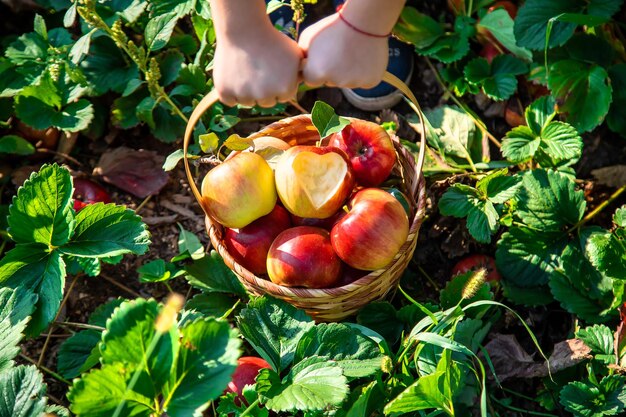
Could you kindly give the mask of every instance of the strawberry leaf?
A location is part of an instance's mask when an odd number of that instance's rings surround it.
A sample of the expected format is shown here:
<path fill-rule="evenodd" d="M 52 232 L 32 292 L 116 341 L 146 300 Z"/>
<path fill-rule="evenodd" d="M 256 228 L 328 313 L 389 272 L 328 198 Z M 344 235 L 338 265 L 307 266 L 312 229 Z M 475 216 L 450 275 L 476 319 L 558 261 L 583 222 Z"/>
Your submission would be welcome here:
<path fill-rule="evenodd" d="M 604 363 L 615 363 L 614 346 L 614 338 L 613 331 L 605 325 L 593 325 L 576 332 L 576 338 L 583 341 L 591 350 L 596 357 L 599 355 L 609 360 Z"/>
<path fill-rule="evenodd" d="M 517 80 L 516 76 L 526 73 L 528 69 L 524 62 L 510 55 L 497 55 L 490 64 L 485 58 L 475 58 L 467 64 L 464 71 L 465 77 L 469 83 L 481 87 L 484 93 L 489 97 L 497 101 L 508 99 L 517 90 Z"/>
<path fill-rule="evenodd" d="M 41 375 L 35 366 L 19 366 L 10 369 L 0 374 L 0 403 L 0 416 L 23 417 L 39 416 L 43 414 L 45 408 L 46 400 L 45 396 L 46 390 L 46 386 Z"/>
<path fill-rule="evenodd" d="M 588 417 L 600 417 L 610 415 L 618 415 L 623 411 L 626 403 L 626 388 L 624 384 L 626 380 L 625 376 L 617 375 L 611 375 L 603 378 L 598 384 L 591 381 L 577 381 L 571 382 L 562 389 L 559 400 L 566 410 L 577 416 Z"/>

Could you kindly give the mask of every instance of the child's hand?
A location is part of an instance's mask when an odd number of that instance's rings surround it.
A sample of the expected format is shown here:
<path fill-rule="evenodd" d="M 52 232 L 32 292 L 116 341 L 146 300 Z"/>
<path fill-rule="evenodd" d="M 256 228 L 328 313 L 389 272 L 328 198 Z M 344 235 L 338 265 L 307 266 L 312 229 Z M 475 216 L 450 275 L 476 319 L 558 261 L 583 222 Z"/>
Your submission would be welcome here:
<path fill-rule="evenodd" d="M 244 32 L 231 33 L 220 38 L 217 44 L 214 61 L 213 76 L 215 87 L 220 97 L 220 101 L 227 105 L 232 106 L 238 103 L 243 105 L 250 106 L 257 104 L 264 107 L 270 107 L 279 102 L 284 102 L 295 98 L 299 81 L 299 68 L 302 57 L 302 53 L 296 42 L 276 30 L 268 21 L 267 25 L 263 24 L 252 28 Z"/>
<path fill-rule="evenodd" d="M 388 39 L 384 37 L 373 37 L 356 31 L 341 20 L 337 13 L 318 22 L 304 30 L 298 43 L 306 55 L 302 71 L 304 81 L 312 87 L 323 85 L 345 88 L 372 88 L 380 82 L 388 63 Z"/>

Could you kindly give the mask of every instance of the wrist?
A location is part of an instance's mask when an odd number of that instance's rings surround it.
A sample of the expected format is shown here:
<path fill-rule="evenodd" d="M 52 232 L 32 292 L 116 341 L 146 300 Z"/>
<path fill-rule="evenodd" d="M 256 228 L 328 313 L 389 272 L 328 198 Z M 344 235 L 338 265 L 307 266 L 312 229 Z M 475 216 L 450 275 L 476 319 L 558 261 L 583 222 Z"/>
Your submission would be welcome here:
<path fill-rule="evenodd" d="M 271 24 L 267 15 L 264 0 L 210 0 L 211 9 L 216 36 L 231 39 L 247 38 L 256 36 L 261 31 L 271 29 Z"/>
<path fill-rule="evenodd" d="M 361 31 L 373 35 L 383 37 L 391 32 L 400 14 L 405 3 L 405 0 L 389 0 L 385 1 L 375 0 L 347 0 L 340 11 L 344 21 L 357 28 Z"/>

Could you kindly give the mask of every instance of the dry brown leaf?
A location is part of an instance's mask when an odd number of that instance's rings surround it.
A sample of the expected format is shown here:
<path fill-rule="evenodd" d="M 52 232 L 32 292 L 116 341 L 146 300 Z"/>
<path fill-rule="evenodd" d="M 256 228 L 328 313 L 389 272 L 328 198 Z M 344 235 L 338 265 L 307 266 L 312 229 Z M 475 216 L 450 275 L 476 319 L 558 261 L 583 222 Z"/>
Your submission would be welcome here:
<path fill-rule="evenodd" d="M 162 169 L 164 157 L 153 151 L 141 150 L 136 150 L 125 147 L 120 147 L 103 153 L 93 173 L 95 175 L 101 176 L 103 180 L 115 186 L 140 198 L 144 198 L 150 195 L 156 195 L 168 182 L 169 174 Z"/>
<path fill-rule="evenodd" d="M 547 364 L 543 361 L 535 361 L 520 345 L 514 335 L 495 334 L 485 347 L 493 364 L 498 378 L 500 382 L 513 378 L 526 378 L 543 377 L 549 375 Z M 553 352 L 549 359 L 550 371 L 554 373 L 570 367 L 590 358 L 590 350 L 582 341 L 575 339 L 571 339 L 555 344 Z"/>
<path fill-rule="evenodd" d="M 626 165 L 615 165 L 596 169 L 591 171 L 591 173 L 596 179 L 599 184 L 611 187 L 617 188 L 621 187 L 626 184 Z"/>

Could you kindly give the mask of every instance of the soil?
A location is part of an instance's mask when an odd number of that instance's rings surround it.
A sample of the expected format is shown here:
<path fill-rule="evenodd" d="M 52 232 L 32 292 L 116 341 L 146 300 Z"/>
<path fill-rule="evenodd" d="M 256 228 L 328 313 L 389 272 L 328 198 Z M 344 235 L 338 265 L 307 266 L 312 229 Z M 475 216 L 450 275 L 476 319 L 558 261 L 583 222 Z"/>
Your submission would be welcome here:
<path fill-rule="evenodd" d="M 119 265 L 104 265 L 100 277 L 68 276 L 66 289 L 70 293 L 57 321 L 86 323 L 89 315 L 101 304 L 116 297 L 152 297 L 162 300 L 170 290 L 163 284 L 139 284 L 136 268 L 153 259 L 169 260 L 178 253 L 177 242 L 180 225 L 198 236 L 207 249 L 211 246 L 205 230 L 202 212 L 191 194 L 183 168 L 181 164 L 170 173 L 167 185 L 156 195 L 145 201 L 104 182 L 99 181 L 110 193 L 113 201 L 137 210 L 148 224 L 153 243 L 145 256 L 126 256 Z M 495 254 L 495 244 L 481 245 L 470 238 L 462 221 L 440 216 L 435 204 L 452 180 L 428 182 L 428 207 L 415 255 L 403 285 L 420 301 L 438 300 L 438 291 L 448 283 L 452 266 L 464 255 L 470 253 Z M 164 157 L 181 147 L 181 143 L 165 144 L 150 136 L 148 129 L 142 127 L 122 132 L 109 125 L 106 133 L 102 138 L 90 139 L 81 135 L 71 153 L 72 159 L 54 158 L 76 172 L 90 176 L 102 153 L 122 145 L 135 149 L 153 150 Z M 606 129 L 602 128 L 584 136 L 584 155 L 575 168 L 584 188 L 589 211 L 607 198 L 614 190 L 595 181 L 591 174 L 593 169 L 626 163 L 626 148 L 624 140 Z M 515 308 L 527 324 L 533 327 L 542 347 L 549 353 L 555 343 L 572 336 L 573 318 L 555 304 L 538 308 Z M 370 113 L 361 111 L 351 106 L 336 89 L 322 88 L 307 93 L 300 104 L 309 111 L 315 100 L 323 100 L 335 108 L 339 114 L 371 120 L 398 120 L 400 124 L 399 135 L 405 139 L 417 141 L 417 133 L 403 122 L 403 116 L 412 113 L 404 102 L 389 111 Z M 50 337 L 42 356 L 47 337 L 43 335 L 22 344 L 23 363 L 29 358 L 52 370 L 56 369 L 56 356 L 60 345 L 75 329 L 54 325 L 49 329 Z M 414 76 L 409 86 L 425 109 L 445 102 L 444 95 L 426 61 L 416 56 Z M 515 334 L 527 352 L 535 352 L 534 347 L 523 327 L 517 320 L 505 315 L 493 332 Z M 472 100 L 468 103 L 482 116 L 490 131 L 499 139 L 509 129 L 501 114 L 485 116 L 485 110 Z M 53 402 L 66 405 L 67 385 L 44 373 L 49 395 Z M 536 395 L 538 380 L 517 381 L 504 385 L 531 396 Z M 18 188 L 11 182 L 2 181 L 0 204 L 8 204 Z M 52 159 L 48 157 L 43 160 L 0 161 L 0 166 L 8 166 L 14 170 L 23 165 L 39 164 Z M 261 123 L 242 123 L 235 128 L 236 132 L 243 135 L 260 129 Z M 174 290 L 189 296 L 191 290 L 181 278 L 170 283 Z M 606 210 L 594 223 L 608 228 L 612 210 Z M 19 33 L 19 29 L 8 19 L 7 32 Z M 516 400 L 512 403 L 527 409 L 532 408 L 528 402 Z M 613 203 L 613 208 L 626 203 L 626 195 Z M 440 6 L 431 6 L 433 14 L 443 13 Z M 287 108 L 287 114 L 293 115 L 299 112 L 294 108 Z M 0 15 L 7 13 L 6 6 L 0 4 Z M 492 154 L 496 160 L 499 154 L 494 147 Z M 0 181 L 7 172 L 0 169 Z M 30 14 L 24 21 L 32 21 Z M 399 296 L 393 301 L 400 304 Z"/>

